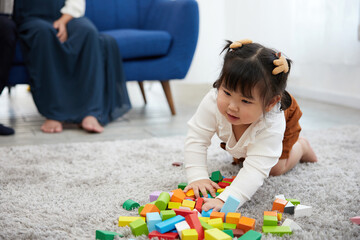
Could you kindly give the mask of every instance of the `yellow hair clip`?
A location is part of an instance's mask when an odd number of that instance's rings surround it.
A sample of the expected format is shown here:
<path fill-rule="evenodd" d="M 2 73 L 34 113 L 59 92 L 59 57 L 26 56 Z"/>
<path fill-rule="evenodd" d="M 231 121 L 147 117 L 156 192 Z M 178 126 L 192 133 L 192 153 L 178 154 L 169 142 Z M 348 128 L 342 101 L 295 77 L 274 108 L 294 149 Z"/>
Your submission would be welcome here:
<path fill-rule="evenodd" d="M 276 67 L 273 69 L 272 74 L 275 75 L 276 75 L 282 72 L 286 73 L 290 70 L 289 69 L 288 63 L 285 57 L 281 56 L 281 52 L 280 52 L 277 54 L 276 55 L 279 59 L 274 60 L 273 63 Z"/>
<path fill-rule="evenodd" d="M 252 40 L 248 39 L 244 39 L 242 40 L 236 41 L 231 44 L 230 47 L 232 49 L 238 48 L 241 47 L 246 44 L 251 44 L 252 42 Z"/>

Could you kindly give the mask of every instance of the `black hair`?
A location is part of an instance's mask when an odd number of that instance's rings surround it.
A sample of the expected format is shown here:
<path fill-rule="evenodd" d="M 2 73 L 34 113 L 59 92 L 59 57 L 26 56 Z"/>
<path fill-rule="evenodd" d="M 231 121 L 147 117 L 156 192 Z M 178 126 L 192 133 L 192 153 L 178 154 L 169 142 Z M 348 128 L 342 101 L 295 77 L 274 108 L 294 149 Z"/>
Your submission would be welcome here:
<path fill-rule="evenodd" d="M 251 98 L 252 96 L 252 91 L 255 86 L 259 87 L 261 97 L 263 98 L 263 107 L 264 109 L 270 102 L 273 97 L 277 95 L 281 95 L 281 110 L 287 109 L 291 104 L 291 98 L 289 94 L 285 89 L 292 62 L 290 59 L 286 59 L 289 66 L 289 71 L 286 73 L 283 72 L 276 75 L 271 74 L 273 70 L 276 66 L 273 63 L 274 60 L 278 59 L 276 51 L 265 47 L 257 43 L 244 44 L 242 47 L 231 49 L 230 46 L 232 42 L 227 39 L 227 43 L 222 52 L 226 51 L 223 67 L 219 78 L 213 83 L 213 87 L 219 89 L 222 84 L 229 90 L 239 92 L 244 96 Z"/>

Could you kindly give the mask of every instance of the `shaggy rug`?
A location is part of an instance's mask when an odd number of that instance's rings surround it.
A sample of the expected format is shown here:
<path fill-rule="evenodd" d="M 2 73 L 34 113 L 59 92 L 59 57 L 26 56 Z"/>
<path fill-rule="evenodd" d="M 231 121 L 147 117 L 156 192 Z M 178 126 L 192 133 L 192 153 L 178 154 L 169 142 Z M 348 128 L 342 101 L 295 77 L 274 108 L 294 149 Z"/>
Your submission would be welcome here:
<path fill-rule="evenodd" d="M 95 239 L 95 231 L 99 229 L 122 233 L 126 239 L 133 238 L 129 227 L 119 228 L 117 224 L 118 216 L 136 216 L 138 211 L 127 211 L 122 208 L 122 203 L 129 198 L 143 205 L 149 202 L 149 193 L 159 190 L 167 191 L 175 189 L 179 183 L 186 181 L 183 168 L 171 166 L 173 161 L 183 161 L 183 148 L 184 136 L 177 137 L 122 141 L 7 147 L 0 148 L 0 239 Z M 299 199 L 301 203 L 313 207 L 313 214 L 309 217 L 295 217 L 289 214 L 284 214 L 284 219 L 292 219 L 301 226 L 302 230 L 294 231 L 293 235 L 280 237 L 269 235 L 263 235 L 262 239 L 360 239 L 360 226 L 353 224 L 349 219 L 360 214 L 360 126 L 348 126 L 336 128 L 302 133 L 309 139 L 320 161 L 314 164 L 298 164 L 293 170 L 282 176 L 268 178 L 251 200 L 238 210 L 242 215 L 256 219 L 256 230 L 261 231 L 263 211 L 271 210 L 274 195 L 283 194 L 289 198 Z M 215 138 L 209 150 L 209 172 L 219 170 L 225 176 L 235 175 L 240 168 L 231 166 L 231 157 L 218 146 L 219 140 Z M 144 235 L 136 239 L 148 239 Z"/>

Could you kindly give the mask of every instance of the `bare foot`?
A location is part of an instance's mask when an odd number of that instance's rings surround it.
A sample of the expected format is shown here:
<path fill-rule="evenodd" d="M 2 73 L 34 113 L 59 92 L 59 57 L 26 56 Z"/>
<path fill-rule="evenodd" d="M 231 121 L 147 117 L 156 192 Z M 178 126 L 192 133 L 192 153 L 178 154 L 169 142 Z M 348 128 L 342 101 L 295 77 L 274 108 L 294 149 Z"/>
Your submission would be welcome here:
<path fill-rule="evenodd" d="M 90 132 L 99 133 L 103 132 L 104 128 L 103 128 L 95 117 L 91 116 L 87 116 L 82 120 L 81 127 L 87 131 Z"/>
<path fill-rule="evenodd" d="M 46 133 L 58 133 L 62 132 L 63 128 L 62 127 L 62 123 L 58 121 L 54 120 L 47 119 L 43 124 L 41 127 L 41 130 Z"/>
<path fill-rule="evenodd" d="M 301 145 L 303 150 L 303 155 L 300 161 L 301 162 L 316 162 L 318 161 L 317 157 L 315 153 L 310 145 L 310 144 L 305 138 L 299 137 L 298 141 Z"/>

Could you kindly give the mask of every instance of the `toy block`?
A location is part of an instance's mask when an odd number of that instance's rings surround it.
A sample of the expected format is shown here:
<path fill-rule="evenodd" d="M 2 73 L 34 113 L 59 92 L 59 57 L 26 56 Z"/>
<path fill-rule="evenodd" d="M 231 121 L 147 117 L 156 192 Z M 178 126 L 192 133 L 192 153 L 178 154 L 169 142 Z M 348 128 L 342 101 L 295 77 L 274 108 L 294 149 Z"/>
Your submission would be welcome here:
<path fill-rule="evenodd" d="M 278 220 L 276 216 L 272 216 L 264 215 L 263 220 L 263 225 L 266 226 L 277 226 L 278 224 Z"/>
<path fill-rule="evenodd" d="M 297 217 L 310 216 L 312 213 L 312 207 L 310 206 L 302 205 L 300 204 L 296 206 L 295 211 L 295 217 Z"/>
<path fill-rule="evenodd" d="M 168 207 L 166 208 L 171 209 L 178 209 L 181 205 L 181 203 L 179 202 L 169 202 L 168 205 Z"/>
<path fill-rule="evenodd" d="M 229 229 L 225 229 L 224 231 L 223 229 L 223 232 L 230 236 L 231 238 L 235 238 L 234 237 L 233 231 Z"/>
<path fill-rule="evenodd" d="M 294 214 L 294 212 L 295 206 L 290 202 L 288 202 L 285 207 L 284 209 L 284 213 Z"/>
<path fill-rule="evenodd" d="M 198 234 L 198 239 L 201 240 L 204 238 L 204 231 L 200 222 L 199 218 L 194 214 L 190 214 L 186 216 L 185 219 L 189 225 L 191 229 L 196 229 L 196 230 Z"/>
<path fill-rule="evenodd" d="M 140 204 L 130 199 L 126 200 L 123 204 L 122 207 L 127 210 L 132 210 L 136 208 L 140 207 Z"/>
<path fill-rule="evenodd" d="M 230 212 L 236 212 L 237 209 L 240 204 L 240 200 L 231 195 L 229 195 L 227 199 L 221 209 L 220 212 L 224 212 L 226 214 Z"/>
<path fill-rule="evenodd" d="M 194 229 L 186 229 L 181 232 L 181 234 L 182 238 L 180 239 L 185 240 L 198 240 L 198 232 Z"/>
<path fill-rule="evenodd" d="M 145 205 L 143 205 L 139 207 L 138 210 L 139 216 L 141 212 L 143 209 L 144 209 Z M 155 204 L 155 201 L 151 202 L 149 203 L 151 204 Z"/>
<path fill-rule="evenodd" d="M 237 225 L 238 230 L 239 229 L 242 229 L 245 233 L 250 230 L 254 230 L 255 228 L 255 224 L 256 220 L 254 219 L 242 216 L 239 221 Z"/>
<path fill-rule="evenodd" d="M 186 196 L 182 189 L 177 189 L 172 191 L 173 193 L 173 194 L 170 200 L 172 202 L 179 202 L 181 203 L 184 199 Z"/>
<path fill-rule="evenodd" d="M 356 224 L 360 225 L 360 216 L 357 216 L 350 218 L 351 221 Z"/>
<path fill-rule="evenodd" d="M 223 222 L 221 218 L 213 218 L 215 219 L 210 219 L 208 222 L 208 224 L 214 227 L 214 228 L 218 228 L 220 230 L 224 230 Z"/>
<path fill-rule="evenodd" d="M 209 209 L 208 211 L 202 211 L 202 216 L 205 217 L 210 217 L 211 213 L 212 213 L 213 209 Z"/>
<path fill-rule="evenodd" d="M 188 197 L 194 197 L 195 195 L 193 189 L 190 189 L 184 194 Z"/>
<path fill-rule="evenodd" d="M 275 201 L 277 199 L 281 199 L 286 200 L 285 196 L 282 194 L 278 195 L 275 196 Z"/>
<path fill-rule="evenodd" d="M 134 221 L 129 224 L 131 230 L 134 236 L 147 235 L 149 234 L 148 228 L 144 220 L 140 219 Z"/>
<path fill-rule="evenodd" d="M 197 211 L 201 213 L 202 211 L 202 206 L 204 203 L 204 199 L 202 198 L 198 198 L 196 201 L 195 208 Z"/>
<path fill-rule="evenodd" d="M 300 203 L 300 201 L 296 199 L 285 199 L 290 202 L 294 205 L 299 205 Z"/>
<path fill-rule="evenodd" d="M 130 223 L 136 220 L 141 219 L 142 219 L 142 217 L 128 216 L 121 216 L 119 217 L 118 226 L 120 227 L 129 226 Z"/>
<path fill-rule="evenodd" d="M 286 205 L 289 202 L 283 199 L 277 198 L 273 203 L 272 211 L 277 210 L 275 211 L 284 212 L 284 209 Z"/>
<path fill-rule="evenodd" d="M 196 214 L 196 213 L 190 210 L 182 209 L 172 209 L 175 211 L 176 215 L 180 215 L 184 217 L 190 214 Z"/>
<path fill-rule="evenodd" d="M 170 201 L 170 194 L 167 192 L 162 192 L 159 196 L 155 202 L 156 207 L 160 210 L 164 210 L 168 207 L 167 206 Z"/>
<path fill-rule="evenodd" d="M 283 223 L 282 226 L 289 226 L 292 231 L 296 230 L 300 230 L 302 229 L 297 223 L 290 219 L 286 219 Z"/>
<path fill-rule="evenodd" d="M 219 188 L 218 190 L 217 188 L 217 193 L 221 193 L 226 189 L 224 188 Z"/>
<path fill-rule="evenodd" d="M 157 205 L 151 204 L 146 204 L 142 211 L 141 211 L 140 215 L 144 217 L 146 217 L 146 214 L 150 212 L 156 212 L 160 213 L 160 210 L 155 206 Z"/>
<path fill-rule="evenodd" d="M 180 206 L 179 209 L 190 211 L 192 211 L 191 208 L 182 206 Z"/>
<path fill-rule="evenodd" d="M 199 220 L 201 220 L 207 223 L 210 219 L 210 217 L 205 217 L 201 216 L 203 217 L 199 217 Z"/>
<path fill-rule="evenodd" d="M 245 232 L 241 229 L 234 229 L 233 231 L 234 237 L 237 237 L 238 238 L 242 236 L 242 234 L 243 236 Z"/>
<path fill-rule="evenodd" d="M 232 237 L 220 230 L 216 228 L 214 228 L 205 231 L 205 240 L 232 240 Z"/>
<path fill-rule="evenodd" d="M 247 232 L 238 239 L 240 240 L 260 240 L 262 236 L 262 234 L 253 230 L 250 230 Z"/>
<path fill-rule="evenodd" d="M 214 182 L 218 183 L 222 181 L 223 178 L 220 172 L 221 171 L 214 171 L 213 173 L 212 171 L 211 177 L 210 179 Z"/>
<path fill-rule="evenodd" d="M 285 234 L 292 234 L 292 232 L 289 226 L 263 226 L 262 229 L 263 233 L 270 233 L 275 235 L 279 235 L 281 236 Z"/>
<path fill-rule="evenodd" d="M 201 213 L 200 213 L 195 209 L 191 210 L 194 212 L 195 212 L 198 217 L 202 217 Z"/>
<path fill-rule="evenodd" d="M 175 224 L 181 222 L 185 220 L 186 219 L 182 216 L 178 215 L 174 217 L 166 220 L 160 223 L 157 223 L 155 226 L 157 231 L 161 233 L 169 232 L 170 231 L 175 229 Z"/>
<path fill-rule="evenodd" d="M 153 202 L 157 200 L 159 196 L 162 192 L 163 191 L 156 191 L 152 192 L 149 196 L 150 203 L 151 202 Z"/>
<path fill-rule="evenodd" d="M 146 221 L 149 232 L 155 231 L 156 230 L 155 225 L 160 222 L 162 222 L 162 220 L 160 214 L 157 212 L 151 212 L 146 214 Z"/>
<path fill-rule="evenodd" d="M 113 240 L 114 238 L 114 236 L 124 237 L 124 236 L 118 233 L 114 232 L 100 230 L 96 230 L 96 240 Z"/>
<path fill-rule="evenodd" d="M 191 209 L 189 210 L 193 210 L 195 206 L 195 201 L 187 200 L 183 200 L 182 202 L 182 206 L 185 207 L 187 207 Z"/>
<path fill-rule="evenodd" d="M 221 218 L 224 223 L 225 221 L 225 213 L 223 212 L 215 212 L 213 211 L 210 215 L 210 219 L 219 218 Z"/>
<path fill-rule="evenodd" d="M 178 184 L 178 188 L 184 190 L 184 189 L 188 184 L 185 182 L 181 183 Z"/>
<path fill-rule="evenodd" d="M 164 210 L 160 211 L 160 216 L 163 222 L 164 221 L 168 219 L 176 216 L 176 214 L 174 210 Z"/>
<path fill-rule="evenodd" d="M 218 184 L 220 188 L 225 188 L 231 185 L 230 184 L 230 183 L 223 182 L 219 182 Z"/>
<path fill-rule="evenodd" d="M 228 182 L 232 183 L 234 179 L 232 178 L 223 178 L 223 180 L 221 181 Z"/>
<path fill-rule="evenodd" d="M 174 240 L 178 238 L 178 233 L 172 232 L 164 233 L 162 234 L 157 231 L 153 231 L 151 232 L 150 232 L 148 236 L 149 238 L 150 239 L 155 238 L 155 237 L 162 240 Z"/>
<path fill-rule="evenodd" d="M 278 222 L 279 221 L 283 220 L 282 219 L 282 213 L 277 213 Z"/>
<path fill-rule="evenodd" d="M 225 223 L 223 223 L 223 226 L 224 230 L 229 230 L 236 229 L 237 224 Z"/>
<path fill-rule="evenodd" d="M 202 227 L 203 227 L 204 230 L 206 230 L 214 228 L 214 227 L 210 225 L 206 222 L 200 219 L 199 218 Z"/>
<path fill-rule="evenodd" d="M 181 232 L 186 229 L 190 229 L 190 228 L 189 224 L 185 221 L 181 221 L 183 222 L 176 223 L 175 226 L 176 229 L 179 234 L 180 238 L 181 239 L 182 239 L 182 235 Z"/>
<path fill-rule="evenodd" d="M 277 217 L 277 214 L 279 214 L 275 211 L 264 211 L 264 217 L 265 215 L 269 216 L 273 216 Z"/>
<path fill-rule="evenodd" d="M 224 222 L 232 224 L 237 224 L 239 222 L 241 215 L 241 213 L 229 212 L 228 212 L 226 216 L 226 221 Z"/>
<path fill-rule="evenodd" d="M 197 200 L 193 197 L 185 197 L 184 200 L 189 200 L 194 201 Z"/>

